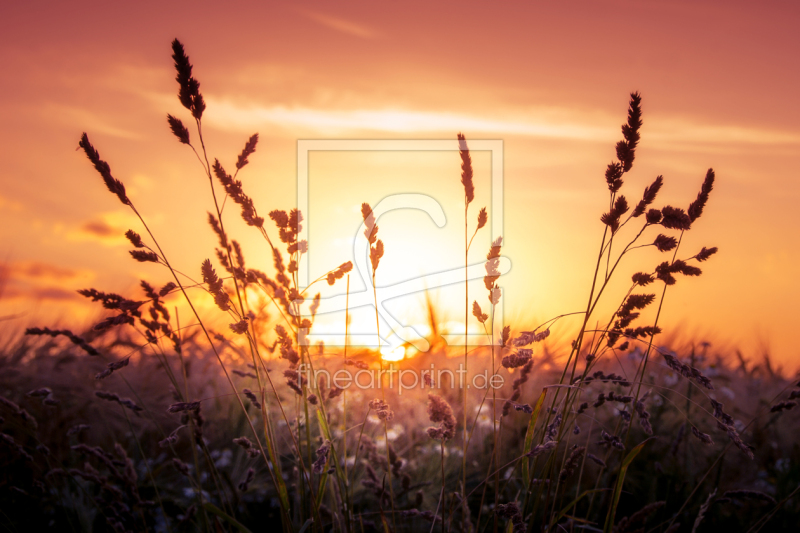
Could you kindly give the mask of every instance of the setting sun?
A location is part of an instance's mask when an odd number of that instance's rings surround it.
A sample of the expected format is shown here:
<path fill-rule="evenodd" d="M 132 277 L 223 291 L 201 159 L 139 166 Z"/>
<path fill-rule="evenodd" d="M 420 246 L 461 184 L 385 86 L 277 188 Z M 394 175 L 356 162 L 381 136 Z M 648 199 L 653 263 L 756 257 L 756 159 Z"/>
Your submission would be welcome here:
<path fill-rule="evenodd" d="M 447 533 L 795 531 L 800 520 L 797 329 L 800 142 L 798 4 L 787 2 L 503 2 L 251 2 L 33 2 L 0 6 L 2 188 L 0 192 L 0 325 L 0 525 L 7 531 L 370 533 L 435 532 Z"/>

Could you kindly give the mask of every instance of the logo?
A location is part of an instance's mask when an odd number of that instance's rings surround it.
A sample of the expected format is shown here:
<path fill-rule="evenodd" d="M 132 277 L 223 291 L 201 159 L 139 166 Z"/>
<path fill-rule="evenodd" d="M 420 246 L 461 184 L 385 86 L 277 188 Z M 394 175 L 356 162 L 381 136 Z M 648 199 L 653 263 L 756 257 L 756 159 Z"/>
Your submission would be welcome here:
<path fill-rule="evenodd" d="M 344 284 L 337 283 L 338 294 L 321 298 L 316 317 L 368 308 L 377 309 L 380 337 L 375 333 L 374 319 L 372 333 L 354 332 L 347 336 L 344 323 L 333 331 L 318 334 L 313 328 L 300 337 L 307 346 L 322 343 L 331 346 L 356 346 L 375 348 L 380 347 L 383 354 L 391 354 L 409 345 L 424 353 L 431 347 L 424 334 L 424 324 L 405 322 L 390 310 L 390 301 L 401 297 L 450 286 L 464 286 L 465 279 L 478 280 L 486 276 L 485 261 L 471 262 L 465 270 L 463 244 L 461 250 L 461 266 L 443 269 L 432 263 L 428 272 L 399 282 L 381 283 L 381 271 L 379 267 L 374 286 L 369 256 L 369 244 L 364 235 L 365 225 L 362 221 L 352 241 L 351 260 L 354 266 L 349 294 L 345 292 Z M 454 140 L 299 140 L 297 155 L 297 204 L 306 221 L 298 236 L 298 241 L 308 240 L 308 253 L 299 266 L 298 281 L 301 292 L 324 272 L 310 272 L 315 245 L 308 228 L 323 222 L 316 219 L 314 209 L 310 209 L 310 190 L 317 185 L 310 155 L 315 151 L 334 152 L 351 152 L 400 153 L 412 158 L 416 152 L 459 152 L 459 142 Z M 382 217 L 391 212 L 401 216 L 416 211 L 424 213 L 437 228 L 444 228 L 449 220 L 460 221 L 463 228 L 464 212 L 445 213 L 442 203 L 434 195 L 423 192 L 403 192 L 401 183 L 397 183 L 397 191 L 379 198 L 363 198 L 371 205 L 376 224 L 380 226 Z M 469 140 L 468 145 L 471 154 L 490 152 L 490 205 L 486 206 L 489 215 L 490 242 L 503 235 L 503 140 Z M 449 346 L 490 345 L 492 332 L 458 334 L 445 332 L 441 336 Z M 502 298 L 494 310 L 494 327 L 497 339 L 503 326 Z M 471 289 L 469 309 L 472 310 L 472 300 L 478 300 L 485 309 L 489 305 L 485 291 L 475 295 Z M 358 177 L 345 185 L 349 196 L 357 195 L 359 188 Z M 501 276 L 510 271 L 511 261 L 501 256 L 498 267 Z M 472 219 L 477 217 L 478 209 L 473 207 Z M 478 250 L 473 248 L 470 255 L 479 256 Z M 453 176 L 456 184 L 458 173 L 454 171 Z M 387 240 L 386 247 L 392 246 L 391 240 Z M 476 221 L 470 220 L 473 230 Z M 413 237 L 423 239 L 424 235 Z"/>

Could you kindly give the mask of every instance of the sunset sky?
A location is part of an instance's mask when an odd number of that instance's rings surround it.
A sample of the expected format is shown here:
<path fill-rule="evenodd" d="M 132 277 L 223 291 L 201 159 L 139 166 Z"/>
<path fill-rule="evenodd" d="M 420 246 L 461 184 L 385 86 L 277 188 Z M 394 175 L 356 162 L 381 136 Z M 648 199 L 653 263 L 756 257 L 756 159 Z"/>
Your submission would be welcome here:
<path fill-rule="evenodd" d="M 660 325 L 683 340 L 709 341 L 720 353 L 740 348 L 747 359 L 759 359 L 766 352 L 791 371 L 800 366 L 796 334 L 800 221 L 800 49 L 796 28 L 800 9 L 796 2 L 585 1 L 577 2 L 187 2 L 26 2 L 0 6 L 0 147 L 0 264 L 4 267 L 0 312 L 6 333 L 30 324 L 86 327 L 103 315 L 74 292 L 87 286 L 140 298 L 139 278 L 160 285 L 170 280 L 163 267 L 132 262 L 124 230 L 143 231 L 133 214 L 108 192 L 77 144 L 85 130 L 179 269 L 199 278 L 202 259 L 213 256 L 214 237 L 204 220 L 213 206 L 203 171 L 189 148 L 178 143 L 167 128 L 166 113 L 191 118 L 179 104 L 169 42 L 178 37 L 185 45 L 208 105 L 203 121 L 208 152 L 230 170 L 249 135 L 260 133 L 259 147 L 240 176 L 261 213 L 296 206 L 298 139 L 442 139 L 454 142 L 459 131 L 470 140 L 503 140 L 504 155 L 503 255 L 511 260 L 511 272 L 503 278 L 505 315 L 517 332 L 559 314 L 583 310 L 603 226 L 598 219 L 609 203 L 603 172 L 613 157 L 631 91 L 642 92 L 644 125 L 635 163 L 622 191 L 633 204 L 659 173 L 666 183 L 656 203 L 687 207 L 697 194 L 707 169 L 713 166 L 718 179 L 705 212 L 683 239 L 678 257 L 691 257 L 703 246 L 718 246 L 721 251 L 704 265 L 700 278 L 681 279 L 667 294 Z M 457 150 L 437 152 L 317 152 L 309 156 L 309 238 L 311 279 L 349 259 L 360 222 L 360 205 L 399 193 L 425 193 L 440 203 L 448 221 L 441 229 L 419 211 L 392 212 L 378 222 L 387 249 L 377 282 L 388 284 L 463 265 L 463 198 Z M 232 209 L 226 210 L 232 234 L 243 243 L 249 265 L 272 273 L 267 247 Z M 648 247 L 624 262 L 607 303 L 616 305 L 633 272 L 652 269 L 667 257 Z M 432 293 L 443 324 L 454 332 L 463 317 L 463 286 Z M 491 205 L 489 152 L 474 151 L 476 199 L 469 209 L 472 225 L 480 207 Z M 401 320 L 422 321 L 424 303 L 417 293 L 389 305 Z M 491 243 L 488 228 L 477 237 L 469 259 L 479 264 Z M 486 291 L 479 280 L 469 291 L 483 306 Z M 563 321 L 553 335 L 568 337 L 576 322 Z M 650 228 L 646 243 L 659 232 Z"/>

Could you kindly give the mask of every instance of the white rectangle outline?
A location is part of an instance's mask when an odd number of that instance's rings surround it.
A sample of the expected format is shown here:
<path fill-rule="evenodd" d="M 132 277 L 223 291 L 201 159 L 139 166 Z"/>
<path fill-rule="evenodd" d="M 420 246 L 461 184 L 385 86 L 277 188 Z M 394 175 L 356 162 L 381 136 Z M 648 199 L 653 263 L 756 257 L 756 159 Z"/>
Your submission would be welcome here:
<path fill-rule="evenodd" d="M 457 140 L 409 140 L 405 139 L 389 140 L 325 139 L 297 139 L 297 207 L 306 219 L 298 235 L 298 242 L 304 240 L 308 241 L 308 233 L 311 220 L 309 209 L 309 152 L 314 151 L 459 151 L 459 145 Z M 493 240 L 503 235 L 503 140 L 469 140 L 468 144 L 470 152 L 491 151 L 491 190 L 490 231 Z M 299 266 L 298 275 L 299 290 L 308 287 L 310 263 L 307 257 L 313 248 L 309 246 L 309 252 Z"/>

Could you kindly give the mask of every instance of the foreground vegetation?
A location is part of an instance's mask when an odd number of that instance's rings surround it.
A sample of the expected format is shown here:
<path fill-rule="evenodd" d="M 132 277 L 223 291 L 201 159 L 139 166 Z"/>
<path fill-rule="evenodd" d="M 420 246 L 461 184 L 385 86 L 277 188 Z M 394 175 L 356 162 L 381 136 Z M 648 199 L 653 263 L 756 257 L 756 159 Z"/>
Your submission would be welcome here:
<path fill-rule="evenodd" d="M 495 309 L 503 296 L 499 285 L 502 236 L 496 236 L 486 257 L 485 292 L 464 298 L 465 322 L 482 326 L 492 342 L 480 347 L 449 347 L 435 336 L 430 351 L 392 365 L 368 350 L 312 350 L 303 339 L 312 327 L 321 298 L 298 285 L 297 268 L 309 244 L 297 240 L 303 215 L 296 210 L 269 212 L 267 223 L 237 177 L 257 148 L 258 134 L 247 140 L 231 174 L 207 152 L 201 127 L 205 103 L 182 44 L 172 44 L 180 101 L 194 120 L 192 131 L 178 118 L 168 114 L 168 124 L 178 141 L 195 154 L 210 188 L 208 223 L 220 242 L 211 260 L 195 265 L 176 265 L 85 133 L 79 144 L 111 193 L 140 219 L 141 227 L 127 231 L 133 260 L 161 265 L 169 282 L 141 282 L 141 294 L 123 296 L 88 288 L 78 292 L 103 306 L 108 316 L 84 333 L 43 327 L 27 329 L 27 338 L 3 350 L 0 382 L 3 456 L 2 523 L 8 530 L 55 528 L 82 531 L 417 531 L 609 531 L 792 530 L 800 517 L 796 401 L 800 385 L 772 371 L 768 359 L 756 366 L 739 355 L 713 353 L 708 345 L 669 346 L 658 324 L 668 287 L 703 274 L 699 266 L 718 251 L 713 246 L 683 253 L 683 235 L 699 222 L 717 177 L 710 168 L 689 207 L 654 206 L 665 180 L 658 175 L 631 206 L 621 190 L 634 161 L 642 124 L 641 96 L 633 92 L 615 158 L 604 173 L 609 211 L 599 215 L 602 235 L 586 306 L 567 346 L 549 343 L 550 328 L 562 327 L 561 315 L 539 325 L 495 325 Z M 385 371 L 396 367 L 422 369 L 465 369 L 467 380 L 486 369 L 505 378 L 501 388 L 468 389 L 425 377 L 414 390 L 345 388 L 309 377 L 305 370 Z M 235 203 L 244 221 L 262 236 L 274 259 L 271 273 L 246 266 L 244 251 L 225 229 L 224 205 Z M 465 229 L 465 267 L 473 238 L 487 224 L 487 210 L 474 208 L 473 170 L 467 140 L 459 134 Z M 635 274 L 625 295 L 605 292 L 621 261 L 635 261 L 637 248 L 656 247 L 665 259 Z M 379 281 L 384 247 L 371 206 L 362 204 L 363 236 L 368 242 L 373 287 Z M 229 319 L 228 332 L 211 331 L 196 304 L 209 296 Z M 181 325 L 163 300 L 178 294 L 193 314 Z M 347 283 L 351 262 L 337 266 L 314 283 Z M 615 312 L 603 317 L 599 300 L 614 302 Z M 263 300 L 273 306 L 269 315 L 255 313 Z"/>

